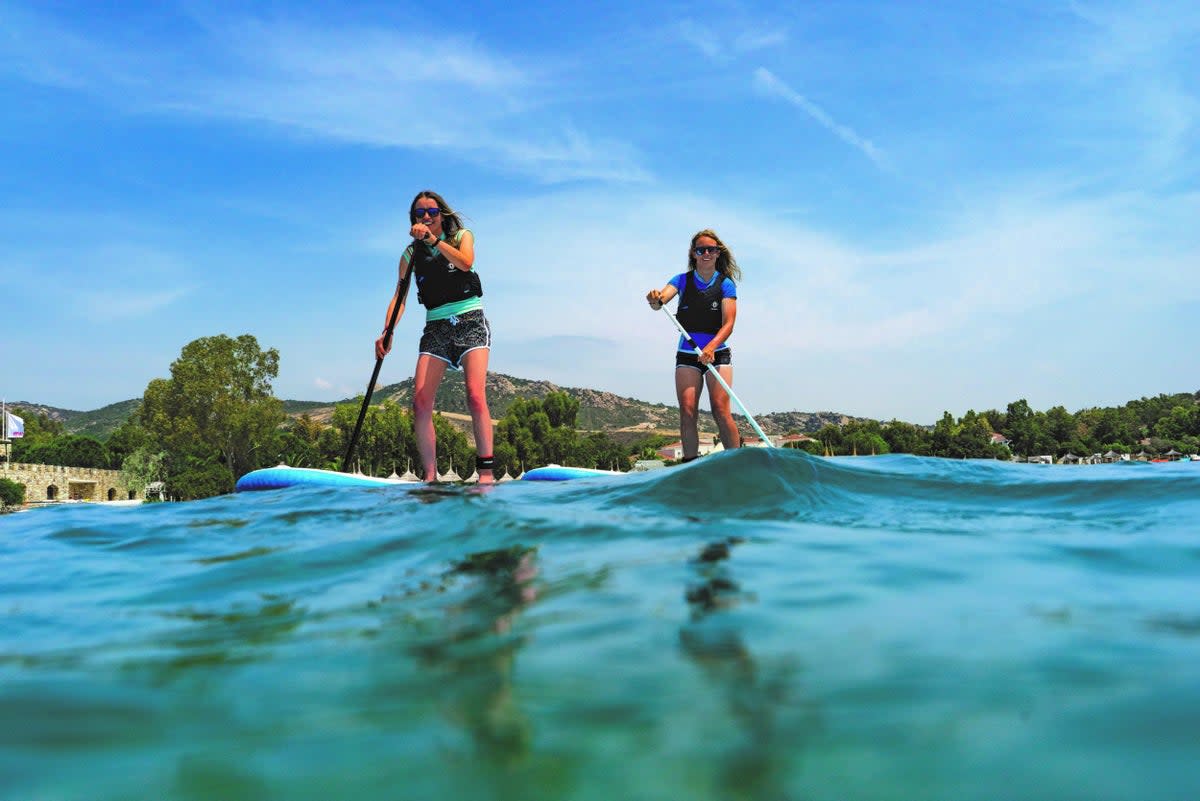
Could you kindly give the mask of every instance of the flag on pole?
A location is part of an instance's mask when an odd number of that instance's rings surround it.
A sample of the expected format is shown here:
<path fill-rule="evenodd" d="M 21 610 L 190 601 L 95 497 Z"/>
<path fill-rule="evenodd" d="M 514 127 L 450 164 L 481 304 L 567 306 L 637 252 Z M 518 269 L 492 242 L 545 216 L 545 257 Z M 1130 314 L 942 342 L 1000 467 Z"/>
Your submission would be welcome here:
<path fill-rule="evenodd" d="M 24 435 L 24 422 L 22 418 L 8 412 L 4 412 L 6 438 L 22 438 Z"/>

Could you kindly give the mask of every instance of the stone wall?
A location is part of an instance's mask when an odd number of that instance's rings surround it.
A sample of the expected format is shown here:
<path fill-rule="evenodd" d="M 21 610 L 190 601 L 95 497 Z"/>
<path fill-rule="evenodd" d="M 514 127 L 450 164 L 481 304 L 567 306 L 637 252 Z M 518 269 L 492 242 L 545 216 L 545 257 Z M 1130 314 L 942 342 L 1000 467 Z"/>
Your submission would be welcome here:
<path fill-rule="evenodd" d="M 72 500 L 107 501 L 120 501 L 142 499 L 141 494 L 126 487 L 121 477 L 120 471 L 114 470 L 2 462 L 0 466 L 0 476 L 25 485 L 25 499 L 27 504 L 32 504 Z"/>

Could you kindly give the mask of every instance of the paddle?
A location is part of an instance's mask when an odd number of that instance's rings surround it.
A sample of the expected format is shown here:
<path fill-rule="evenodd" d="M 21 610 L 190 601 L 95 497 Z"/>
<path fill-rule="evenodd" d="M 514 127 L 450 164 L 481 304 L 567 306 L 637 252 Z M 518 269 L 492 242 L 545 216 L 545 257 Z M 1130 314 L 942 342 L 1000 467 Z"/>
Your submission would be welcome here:
<path fill-rule="evenodd" d="M 357 420 L 342 463 L 342 472 L 348 472 L 355 448 L 384 358 L 380 356 L 376 361 Z M 394 328 L 398 320 L 399 310 L 404 304 L 413 270 L 410 263 L 410 268 L 401 280 L 396 303 L 392 311 L 384 333 L 384 343 L 385 349 L 390 345 Z"/>
<path fill-rule="evenodd" d="M 718 371 L 713 364 L 709 363 L 706 367 L 741 410 L 753 429 L 767 447 L 775 447 L 759 426 L 747 408 Z M 672 323 L 691 346 L 697 355 L 702 354 L 702 349 L 688 333 L 666 306 L 659 306 Z"/>

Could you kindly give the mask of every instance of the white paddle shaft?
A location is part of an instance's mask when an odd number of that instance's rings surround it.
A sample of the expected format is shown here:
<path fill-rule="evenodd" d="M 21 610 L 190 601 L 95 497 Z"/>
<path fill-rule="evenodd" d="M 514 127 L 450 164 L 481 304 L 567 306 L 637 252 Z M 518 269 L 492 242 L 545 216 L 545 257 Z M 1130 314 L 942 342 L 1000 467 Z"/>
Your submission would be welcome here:
<path fill-rule="evenodd" d="M 775 447 L 771 441 L 759 426 L 752 415 L 744 404 L 721 375 L 713 364 L 709 363 L 706 367 L 736 404 L 747 419 L 755 432 L 767 447 Z M 702 355 L 702 350 L 687 332 L 677 319 L 663 304 L 662 310 L 685 339 L 691 346 L 697 355 Z"/>

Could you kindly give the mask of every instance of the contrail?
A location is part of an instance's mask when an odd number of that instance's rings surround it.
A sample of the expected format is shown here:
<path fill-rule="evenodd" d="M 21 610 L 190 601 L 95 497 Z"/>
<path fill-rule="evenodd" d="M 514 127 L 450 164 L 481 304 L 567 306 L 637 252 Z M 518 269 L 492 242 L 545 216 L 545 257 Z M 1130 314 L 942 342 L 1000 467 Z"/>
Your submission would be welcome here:
<path fill-rule="evenodd" d="M 843 141 L 859 150 L 881 169 L 887 169 L 883 153 L 870 141 L 862 137 L 851 129 L 839 123 L 821 108 L 777 78 L 772 72 L 760 67 L 755 71 L 755 82 L 759 89 L 769 94 L 776 95 L 799 108 Z"/>

